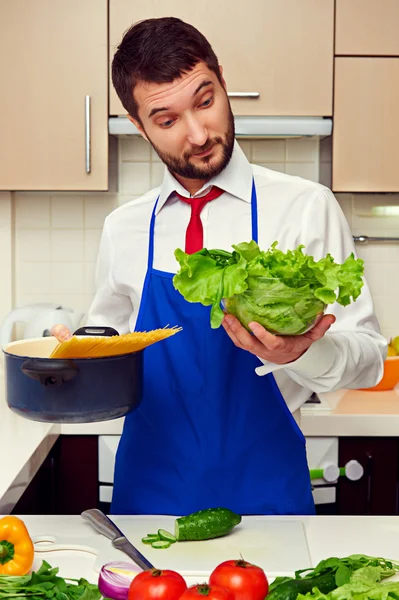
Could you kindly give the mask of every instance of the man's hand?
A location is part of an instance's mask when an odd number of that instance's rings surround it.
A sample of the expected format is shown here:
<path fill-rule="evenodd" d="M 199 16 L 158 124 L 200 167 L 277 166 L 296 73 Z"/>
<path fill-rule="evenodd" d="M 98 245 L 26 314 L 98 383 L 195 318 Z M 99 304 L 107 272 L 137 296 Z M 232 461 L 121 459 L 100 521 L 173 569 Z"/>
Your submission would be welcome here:
<path fill-rule="evenodd" d="M 335 321 L 334 315 L 326 315 L 307 333 L 297 336 L 277 336 L 270 333 L 262 326 L 255 322 L 250 323 L 249 326 L 254 335 L 250 334 L 233 315 L 226 315 L 222 323 L 225 330 L 235 345 L 239 348 L 246 350 L 264 360 L 277 364 L 284 364 L 292 362 L 296 360 L 316 341 L 323 337 L 327 331 Z"/>

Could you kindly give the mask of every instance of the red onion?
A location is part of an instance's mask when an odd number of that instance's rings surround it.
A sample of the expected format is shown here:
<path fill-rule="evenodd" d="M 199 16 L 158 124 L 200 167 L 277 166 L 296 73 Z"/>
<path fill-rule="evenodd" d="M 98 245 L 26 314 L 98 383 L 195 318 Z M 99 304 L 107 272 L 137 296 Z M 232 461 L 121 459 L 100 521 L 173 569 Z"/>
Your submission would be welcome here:
<path fill-rule="evenodd" d="M 135 576 L 143 570 L 133 563 L 123 562 L 111 562 L 104 565 L 100 571 L 98 583 L 99 590 L 103 597 L 112 599 L 113 600 L 127 600 L 130 585 Z"/>

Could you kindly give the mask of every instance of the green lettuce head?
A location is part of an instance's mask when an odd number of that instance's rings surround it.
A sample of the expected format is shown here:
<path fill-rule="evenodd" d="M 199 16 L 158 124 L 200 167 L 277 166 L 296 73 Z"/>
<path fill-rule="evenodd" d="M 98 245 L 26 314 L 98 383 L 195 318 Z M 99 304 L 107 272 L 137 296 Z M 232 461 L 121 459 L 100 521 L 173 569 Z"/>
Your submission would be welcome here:
<path fill-rule="evenodd" d="M 304 254 L 302 245 L 285 253 L 277 249 L 277 241 L 268 250 L 262 253 L 255 241 L 233 245 L 233 252 L 203 249 L 190 256 L 178 248 L 175 253 L 180 269 L 173 279 L 174 286 L 188 302 L 199 302 L 206 306 L 211 306 L 211 328 L 217 328 L 221 325 L 225 311 L 236 316 L 243 325 L 249 330 L 249 323 L 254 321 L 259 323 L 272 333 L 282 335 L 300 335 L 311 329 L 324 312 L 328 304 L 337 302 L 344 306 L 357 299 L 363 285 L 363 261 L 354 257 L 353 253 L 341 264 L 336 264 L 330 254 L 316 262 L 313 257 Z"/>

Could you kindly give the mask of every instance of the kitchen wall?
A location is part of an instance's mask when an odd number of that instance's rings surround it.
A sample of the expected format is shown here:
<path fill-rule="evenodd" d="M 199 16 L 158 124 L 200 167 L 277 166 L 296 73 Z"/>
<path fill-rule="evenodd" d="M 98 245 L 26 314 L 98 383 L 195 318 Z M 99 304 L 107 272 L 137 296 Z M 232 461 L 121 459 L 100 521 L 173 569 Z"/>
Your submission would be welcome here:
<path fill-rule="evenodd" d="M 105 216 L 115 207 L 137 197 L 162 181 L 163 166 L 149 144 L 139 137 L 110 138 L 110 191 L 106 193 L 30 193 L 0 194 L 0 261 L 3 283 L 0 301 L 0 320 L 12 306 L 19 306 L 34 302 L 57 302 L 87 313 L 94 291 L 94 270 L 101 230 Z M 269 140 L 239 141 L 250 161 L 273 169 L 331 185 L 331 157 L 330 140 L 294 139 L 290 140 Z M 357 246 L 358 252 L 366 261 L 366 270 L 383 333 L 388 337 L 399 333 L 399 314 L 396 308 L 399 296 L 399 281 L 395 277 L 399 261 L 399 244 L 374 245 L 365 247 Z M 399 217 L 382 217 L 370 216 L 373 205 L 399 202 L 399 196 L 384 196 L 339 194 L 337 197 L 355 234 L 384 235 L 398 231 Z"/>

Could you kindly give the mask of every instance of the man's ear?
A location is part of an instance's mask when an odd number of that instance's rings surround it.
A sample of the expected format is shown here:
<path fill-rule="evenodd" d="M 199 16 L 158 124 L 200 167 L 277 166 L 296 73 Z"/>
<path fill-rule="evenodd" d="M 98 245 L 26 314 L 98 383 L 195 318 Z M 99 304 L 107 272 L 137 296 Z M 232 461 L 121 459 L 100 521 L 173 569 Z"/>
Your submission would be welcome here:
<path fill-rule="evenodd" d="M 138 130 L 142 137 L 147 141 L 148 141 L 148 139 L 142 126 L 139 121 L 131 116 L 132 115 L 127 114 L 127 118 L 133 123 Z"/>
<path fill-rule="evenodd" d="M 223 76 L 223 68 L 220 64 L 219 66 L 219 69 L 221 77 L 223 87 L 227 92 L 227 85 L 225 80 Z"/>

